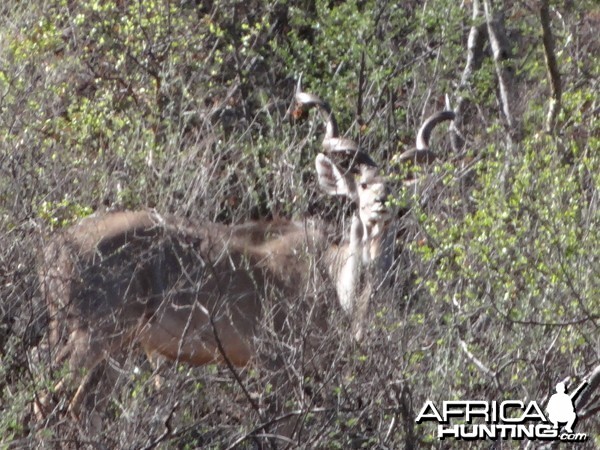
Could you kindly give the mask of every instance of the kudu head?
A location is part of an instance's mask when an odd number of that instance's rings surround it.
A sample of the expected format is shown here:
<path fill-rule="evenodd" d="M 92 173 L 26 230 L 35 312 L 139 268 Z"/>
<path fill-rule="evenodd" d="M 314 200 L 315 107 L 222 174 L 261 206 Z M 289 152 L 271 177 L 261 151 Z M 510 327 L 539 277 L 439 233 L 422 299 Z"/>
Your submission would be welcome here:
<path fill-rule="evenodd" d="M 317 155 L 315 162 L 319 184 L 322 190 L 329 195 L 337 195 L 346 197 L 355 204 L 357 213 L 352 223 L 351 236 L 351 244 L 361 242 L 366 245 L 372 244 L 372 240 L 380 237 L 390 221 L 392 215 L 386 203 L 390 193 L 384 178 L 380 175 L 378 166 L 368 154 L 360 149 L 357 143 L 351 139 L 340 137 L 337 122 L 329 104 L 315 95 L 303 92 L 297 92 L 295 98 L 298 110 L 302 112 L 314 107 L 318 109 L 325 123 L 326 129 L 322 144 L 322 152 Z M 368 251 L 363 254 L 365 259 L 371 259 L 378 255 L 373 255 L 373 251 Z"/>

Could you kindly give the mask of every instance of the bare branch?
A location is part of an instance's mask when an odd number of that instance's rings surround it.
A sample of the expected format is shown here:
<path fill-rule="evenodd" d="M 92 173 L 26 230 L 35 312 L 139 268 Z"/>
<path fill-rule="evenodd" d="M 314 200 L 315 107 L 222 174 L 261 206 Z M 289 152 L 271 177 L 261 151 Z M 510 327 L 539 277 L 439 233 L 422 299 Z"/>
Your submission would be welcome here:
<path fill-rule="evenodd" d="M 460 82 L 459 89 L 459 95 L 455 112 L 455 118 L 450 127 L 451 133 L 451 141 L 453 150 L 456 154 L 461 150 L 464 145 L 464 139 L 460 133 L 464 123 L 464 114 L 466 110 L 468 102 L 464 95 L 464 91 L 469 89 L 474 72 L 480 68 L 483 57 L 483 51 L 486 35 L 487 26 L 485 22 L 481 23 L 481 5 L 479 0 L 473 0 L 472 24 L 467 43 L 467 59 Z"/>
<path fill-rule="evenodd" d="M 176 401 L 174 405 L 172 406 L 171 410 L 167 416 L 164 421 L 164 425 L 165 429 L 163 433 L 159 436 L 153 440 L 147 445 L 142 450 L 150 450 L 158 446 L 162 442 L 169 438 L 172 434 L 172 424 L 171 424 L 173 416 L 175 412 L 178 409 L 180 401 Z"/>
<path fill-rule="evenodd" d="M 589 376 L 587 381 L 588 383 L 577 399 L 575 405 L 578 412 L 578 416 L 580 419 L 590 417 L 595 410 L 597 412 L 600 405 L 596 403 L 600 400 L 598 396 L 592 399 L 592 396 L 598 389 L 600 385 L 600 365 L 598 365 Z"/>
<path fill-rule="evenodd" d="M 562 94 L 561 77 L 556 58 L 555 51 L 554 39 L 551 28 L 551 23 L 548 0 L 542 0 L 540 6 L 540 19 L 542 27 L 542 40 L 544 48 L 544 53 L 549 81 L 551 90 L 551 98 L 548 113 L 546 119 L 545 128 L 548 133 L 552 133 L 555 125 L 556 119 L 561 107 L 561 100 Z"/>
<path fill-rule="evenodd" d="M 514 117 L 513 110 L 517 99 L 516 84 L 514 78 L 514 71 L 509 62 L 512 58 L 510 46 L 504 27 L 503 13 L 494 13 L 491 0 L 483 0 L 485 16 L 490 45 L 492 49 L 499 86 L 499 93 L 502 110 L 508 127 L 509 137 L 518 139 L 520 134 L 517 122 Z"/>
<path fill-rule="evenodd" d="M 479 370 L 488 376 L 495 379 L 497 374 L 489 368 L 471 352 L 469 350 L 466 342 L 459 338 L 459 342 L 461 349 L 472 363 L 479 368 Z"/>

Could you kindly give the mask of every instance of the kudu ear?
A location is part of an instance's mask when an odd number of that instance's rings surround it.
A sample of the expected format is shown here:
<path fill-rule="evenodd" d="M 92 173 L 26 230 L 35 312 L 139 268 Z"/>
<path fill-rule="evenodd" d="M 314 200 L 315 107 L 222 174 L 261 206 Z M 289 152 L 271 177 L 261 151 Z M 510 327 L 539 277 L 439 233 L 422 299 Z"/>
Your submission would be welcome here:
<path fill-rule="evenodd" d="M 317 155 L 315 162 L 320 187 L 329 195 L 343 195 L 354 201 L 357 197 L 356 187 L 353 179 L 345 176 L 333 162 L 333 161 L 323 154 L 321 153 Z"/>

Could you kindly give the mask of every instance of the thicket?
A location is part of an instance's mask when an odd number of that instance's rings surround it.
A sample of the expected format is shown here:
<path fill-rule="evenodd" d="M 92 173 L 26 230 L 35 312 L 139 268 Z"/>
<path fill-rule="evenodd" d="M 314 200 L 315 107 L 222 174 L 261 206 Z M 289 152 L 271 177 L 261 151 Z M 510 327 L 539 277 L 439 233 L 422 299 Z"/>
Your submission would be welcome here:
<path fill-rule="evenodd" d="M 362 1 L 284 1 L 53 0 L 30 2 L 7 0 L 0 7 L 0 447 L 197 448 L 253 448 L 265 442 L 269 424 L 282 409 L 255 408 L 227 368 L 164 365 L 162 387 L 153 386 L 152 369 L 135 350 L 116 362 L 116 381 L 99 381 L 98 393 L 110 397 L 102 407 L 102 432 L 96 434 L 67 417 L 58 422 L 66 398 L 46 423 L 36 422 L 30 407 L 36 392 L 53 385 L 34 351 L 43 339 L 47 318 L 37 279 L 38 252 L 52 233 L 97 210 L 150 207 L 194 218 L 227 223 L 315 214 L 340 222 L 348 213 L 347 206 L 320 195 L 312 171 L 322 132 L 320 120 L 294 122 L 289 114 L 296 83 L 330 101 L 347 136 L 357 139 L 390 176 L 399 209 L 396 263 L 390 282 L 375 293 L 363 342 L 332 338 L 333 356 L 328 368 L 316 374 L 289 372 L 287 388 L 270 393 L 268 369 L 254 368 L 242 373 L 246 391 L 260 393 L 263 402 L 281 404 L 299 423 L 291 442 L 272 439 L 270 446 L 316 448 L 447 448 L 430 424 L 417 425 L 414 420 L 425 400 L 512 399 L 547 401 L 556 383 L 568 377 L 573 386 L 600 365 L 600 106 L 598 101 L 600 9 L 594 1 L 551 2 L 547 11 L 560 80 L 551 71 L 542 23 L 548 2 Z M 406 188 L 396 156 L 412 146 L 421 121 L 447 103 L 461 113 L 455 131 L 440 126 L 431 140 L 439 159 L 421 171 L 421 182 Z M 577 431 L 589 433 L 588 449 L 599 444 L 598 402 L 582 407 Z M 474 29 L 479 31 L 478 47 L 467 46 Z M 495 32 L 503 36 L 505 45 L 493 46 Z M 489 443 L 461 443 L 472 448 L 489 448 Z"/>

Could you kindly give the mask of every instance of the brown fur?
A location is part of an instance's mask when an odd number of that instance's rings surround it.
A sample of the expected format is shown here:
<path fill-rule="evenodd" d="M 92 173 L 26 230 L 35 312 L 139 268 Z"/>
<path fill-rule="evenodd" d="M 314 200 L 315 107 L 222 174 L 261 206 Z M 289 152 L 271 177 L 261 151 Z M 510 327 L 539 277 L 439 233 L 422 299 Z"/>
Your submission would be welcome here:
<path fill-rule="evenodd" d="M 245 366 L 256 354 L 255 341 L 265 308 L 273 308 L 273 323 L 280 331 L 287 324 L 282 300 L 299 302 L 315 295 L 315 287 L 307 275 L 313 263 L 326 264 L 329 258 L 323 252 L 326 236 L 309 223 L 284 222 L 274 223 L 251 223 L 235 227 L 205 223 L 199 224 L 171 216 L 160 216 L 152 211 L 108 213 L 90 217 L 55 237 L 46 248 L 41 273 L 45 295 L 51 317 L 50 344 L 57 349 L 55 364 L 69 358 L 72 371 L 90 371 L 108 355 L 135 341 L 140 343 L 149 355 L 156 355 L 197 365 L 227 360 L 237 366 Z M 323 286 L 328 275 L 325 268 L 317 273 Z"/>

